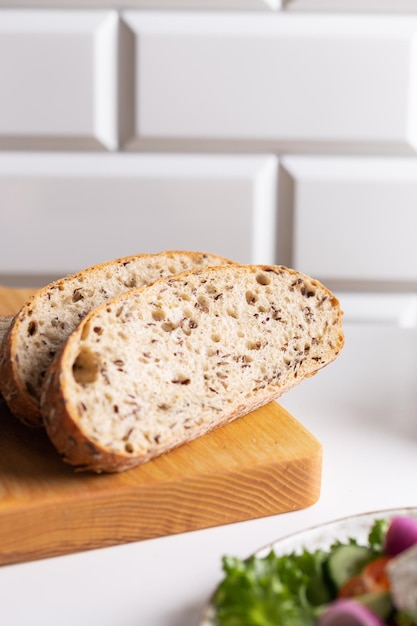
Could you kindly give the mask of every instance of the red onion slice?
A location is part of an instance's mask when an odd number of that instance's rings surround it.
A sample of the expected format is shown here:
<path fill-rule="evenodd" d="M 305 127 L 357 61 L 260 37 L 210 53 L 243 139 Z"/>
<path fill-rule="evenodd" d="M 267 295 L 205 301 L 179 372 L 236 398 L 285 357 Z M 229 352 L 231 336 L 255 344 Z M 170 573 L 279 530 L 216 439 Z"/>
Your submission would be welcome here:
<path fill-rule="evenodd" d="M 409 548 L 417 543 L 417 521 L 414 519 L 406 517 L 396 517 L 391 520 L 386 536 L 385 543 L 385 551 L 387 555 L 394 556 Z"/>
<path fill-rule="evenodd" d="M 373 613 L 366 607 L 354 601 L 345 599 L 340 599 L 332 603 L 320 617 L 317 622 L 317 626 L 384 626 L 384 622 L 382 622 L 378 616 Z"/>

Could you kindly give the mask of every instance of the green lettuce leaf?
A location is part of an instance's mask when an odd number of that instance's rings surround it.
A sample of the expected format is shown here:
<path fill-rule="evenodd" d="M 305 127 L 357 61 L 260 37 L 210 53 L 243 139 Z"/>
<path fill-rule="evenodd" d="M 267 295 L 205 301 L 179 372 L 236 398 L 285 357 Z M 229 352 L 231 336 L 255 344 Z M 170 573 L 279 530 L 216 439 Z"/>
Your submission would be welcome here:
<path fill-rule="evenodd" d="M 277 557 L 272 550 L 265 558 L 252 557 L 245 561 L 236 558 L 224 557 L 223 562 L 225 578 L 218 588 L 214 600 L 218 626 L 310 626 L 314 624 L 322 606 L 332 599 L 325 580 L 324 563 L 327 557 L 325 552 L 319 550 L 312 553 L 305 551 L 299 554 L 294 554 Z"/>
<path fill-rule="evenodd" d="M 374 521 L 374 522 L 370 530 L 368 538 L 369 544 L 373 551 L 377 554 L 383 554 L 386 534 L 388 529 L 388 524 L 387 520 L 382 519 L 378 519 Z"/>

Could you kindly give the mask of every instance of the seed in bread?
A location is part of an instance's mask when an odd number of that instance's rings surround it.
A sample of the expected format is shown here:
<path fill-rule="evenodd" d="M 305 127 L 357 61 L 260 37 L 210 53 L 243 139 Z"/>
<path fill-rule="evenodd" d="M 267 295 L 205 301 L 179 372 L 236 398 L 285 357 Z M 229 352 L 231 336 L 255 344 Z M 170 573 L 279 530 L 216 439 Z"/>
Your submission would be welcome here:
<path fill-rule="evenodd" d="M 39 405 L 40 390 L 46 369 L 69 335 L 91 309 L 116 296 L 132 288 L 149 284 L 164 276 L 169 276 L 194 267 L 230 263 L 232 262 L 217 255 L 198 252 L 180 251 L 169 251 L 156 254 L 143 254 L 115 260 L 91 267 L 50 284 L 40 290 L 22 307 L 4 336 L 0 352 L 0 390 L 12 413 L 28 426 L 42 427 L 42 418 Z"/>
<path fill-rule="evenodd" d="M 317 281 L 281 266 L 247 266 L 231 265 L 191 271 L 160 280 L 148 287 L 133 290 L 108 302 L 90 313 L 68 339 L 62 351 L 52 364 L 45 379 L 42 394 L 42 409 L 49 437 L 66 461 L 82 469 L 107 472 L 121 471 L 138 465 L 229 422 L 275 399 L 334 360 L 343 346 L 342 315 L 337 299 Z"/>

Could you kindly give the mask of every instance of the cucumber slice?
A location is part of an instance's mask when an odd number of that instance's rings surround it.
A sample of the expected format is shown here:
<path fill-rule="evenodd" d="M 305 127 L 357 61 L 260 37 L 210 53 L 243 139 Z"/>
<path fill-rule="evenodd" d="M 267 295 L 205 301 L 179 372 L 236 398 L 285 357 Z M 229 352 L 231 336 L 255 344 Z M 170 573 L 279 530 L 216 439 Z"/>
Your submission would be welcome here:
<path fill-rule="evenodd" d="M 363 568 L 374 556 L 371 550 L 364 546 L 360 546 L 355 544 L 345 544 L 335 547 L 327 562 L 327 570 L 329 578 L 337 590 L 348 580 L 352 577 L 360 573 Z"/>

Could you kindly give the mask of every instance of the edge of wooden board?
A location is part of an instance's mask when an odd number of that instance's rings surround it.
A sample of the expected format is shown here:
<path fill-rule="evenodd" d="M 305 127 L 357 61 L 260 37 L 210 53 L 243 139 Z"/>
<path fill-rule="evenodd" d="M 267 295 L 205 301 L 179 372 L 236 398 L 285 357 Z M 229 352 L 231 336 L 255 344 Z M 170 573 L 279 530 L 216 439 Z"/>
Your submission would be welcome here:
<path fill-rule="evenodd" d="M 63 463 L 43 433 L 30 433 L 20 424 L 11 427 L 15 434 L 7 468 L 7 441 L 0 446 L 1 457 L 6 460 L 0 462 L 0 565 L 45 558 L 248 520 L 306 508 L 318 500 L 321 488 L 322 446 L 303 426 L 277 403 L 271 403 L 236 421 L 137 468 L 120 474 L 104 475 L 79 474 Z M 16 420 L 10 415 L 1 422 L 3 430 Z"/>

